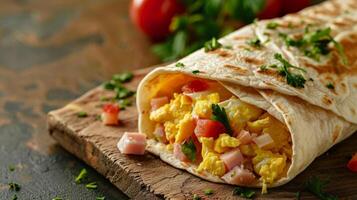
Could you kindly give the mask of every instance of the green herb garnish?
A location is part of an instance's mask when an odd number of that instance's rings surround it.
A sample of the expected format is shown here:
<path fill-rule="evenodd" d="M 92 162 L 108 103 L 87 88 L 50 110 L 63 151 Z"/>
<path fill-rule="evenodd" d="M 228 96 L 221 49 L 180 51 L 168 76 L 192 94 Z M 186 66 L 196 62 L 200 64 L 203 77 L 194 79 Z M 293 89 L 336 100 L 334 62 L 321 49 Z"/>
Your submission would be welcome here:
<path fill-rule="evenodd" d="M 225 108 L 221 107 L 217 104 L 212 104 L 212 112 L 213 116 L 212 118 L 213 120 L 221 122 L 225 127 L 228 134 L 231 135 L 233 134 L 233 132 L 230 126 L 228 118 L 226 113 Z"/>
<path fill-rule="evenodd" d="M 197 74 L 201 72 L 198 70 L 193 70 L 192 72 L 193 74 Z"/>
<path fill-rule="evenodd" d="M 11 182 L 12 183 L 7 184 L 9 185 L 9 190 L 14 191 L 19 191 L 21 188 L 19 184 Z"/>
<path fill-rule="evenodd" d="M 261 65 L 259 68 L 260 71 L 267 71 L 268 70 L 268 66 L 264 65 Z"/>
<path fill-rule="evenodd" d="M 273 21 L 271 22 L 269 22 L 266 26 L 267 29 L 276 29 L 279 25 L 279 24 Z"/>
<path fill-rule="evenodd" d="M 250 199 L 254 197 L 253 196 L 255 195 L 255 192 L 252 190 L 245 188 L 239 187 L 235 187 L 233 191 L 233 195 L 238 195 L 242 197 Z"/>
<path fill-rule="evenodd" d="M 260 48 L 262 46 L 261 42 L 259 38 L 255 37 L 255 38 L 248 40 L 247 43 L 249 45 L 256 48 Z"/>
<path fill-rule="evenodd" d="M 206 189 L 203 191 L 205 195 L 212 195 L 214 193 L 213 189 L 207 188 L 209 189 Z"/>
<path fill-rule="evenodd" d="M 16 194 L 14 194 L 12 198 L 12 200 L 17 200 L 18 198 Z"/>
<path fill-rule="evenodd" d="M 84 168 L 83 168 L 75 179 L 75 181 L 77 184 L 81 183 L 83 179 L 87 177 L 88 173 L 86 169 Z"/>
<path fill-rule="evenodd" d="M 222 44 L 218 42 L 216 38 L 214 36 L 212 39 L 208 41 L 204 44 L 204 48 L 205 52 L 207 52 L 215 50 L 223 46 L 222 45 Z"/>
<path fill-rule="evenodd" d="M 87 184 L 84 186 L 88 189 L 97 189 L 97 187 L 98 187 L 96 182 L 92 182 Z"/>
<path fill-rule="evenodd" d="M 82 118 L 84 118 L 88 116 L 88 115 L 85 111 L 81 111 L 77 113 L 77 117 Z"/>
<path fill-rule="evenodd" d="M 14 170 L 15 172 L 15 166 L 11 165 L 9 166 L 8 167 L 9 171 L 13 172 Z"/>
<path fill-rule="evenodd" d="M 117 101 L 119 102 L 118 103 L 121 110 L 123 110 L 127 107 L 132 105 L 132 101 L 128 99 L 121 99 Z"/>
<path fill-rule="evenodd" d="M 103 197 L 96 197 L 96 200 L 105 200 L 105 199 L 104 195 Z"/>
<path fill-rule="evenodd" d="M 195 194 L 194 194 L 192 199 L 195 200 L 201 200 L 202 199 L 199 195 Z"/>
<path fill-rule="evenodd" d="M 134 76 L 132 72 L 125 72 L 121 73 L 113 75 L 112 80 L 122 83 L 124 83 L 128 82 L 132 80 Z"/>
<path fill-rule="evenodd" d="M 175 66 L 181 68 L 185 67 L 185 65 L 183 63 L 179 62 L 175 64 Z"/>
<path fill-rule="evenodd" d="M 181 147 L 182 153 L 184 153 L 187 157 L 189 160 L 194 161 L 196 160 L 196 147 L 192 138 L 190 140 L 182 144 Z"/>
<path fill-rule="evenodd" d="M 333 89 L 331 90 L 335 89 L 334 85 L 331 83 L 329 83 L 325 86 L 329 89 Z"/>
<path fill-rule="evenodd" d="M 323 191 L 324 187 L 328 184 L 329 181 L 323 181 L 318 178 L 314 176 L 315 177 L 312 177 L 307 181 L 305 185 L 306 189 L 319 198 L 319 199 L 324 200 L 338 200 L 338 197 L 330 194 Z"/>
<path fill-rule="evenodd" d="M 281 54 L 276 53 L 273 57 L 281 63 L 281 66 L 277 66 L 278 68 L 279 75 L 284 76 L 286 79 L 288 84 L 294 87 L 299 88 L 304 88 L 304 83 L 305 85 L 306 79 L 300 74 L 295 74 L 291 72 L 290 72 L 289 68 L 292 68 L 305 72 L 307 71 L 303 69 L 295 66 L 294 66 L 287 61 L 287 60 L 283 58 Z"/>

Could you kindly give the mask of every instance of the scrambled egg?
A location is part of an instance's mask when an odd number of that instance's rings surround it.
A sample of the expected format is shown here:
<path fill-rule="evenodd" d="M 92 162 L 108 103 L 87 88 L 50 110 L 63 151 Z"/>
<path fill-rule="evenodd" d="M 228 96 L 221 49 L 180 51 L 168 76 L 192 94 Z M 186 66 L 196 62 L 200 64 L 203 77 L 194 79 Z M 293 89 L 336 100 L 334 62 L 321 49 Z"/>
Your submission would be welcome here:
<path fill-rule="evenodd" d="M 220 177 L 224 175 L 226 170 L 225 171 L 225 166 L 222 160 L 220 160 L 219 155 L 215 153 L 211 152 L 208 152 L 203 159 L 203 160 L 200 164 L 197 169 L 197 172 L 200 173 L 205 170 L 206 171 L 213 175 L 218 176 Z"/>
<path fill-rule="evenodd" d="M 193 114 L 197 115 L 198 117 L 203 118 L 211 119 L 212 115 L 212 108 L 211 110 L 212 104 L 216 104 L 219 103 L 220 99 L 220 97 L 218 93 L 213 93 L 208 95 L 199 97 L 196 101 L 193 110 Z"/>
<path fill-rule="evenodd" d="M 239 132 L 245 127 L 247 122 L 250 121 L 258 119 L 258 118 L 263 112 L 263 110 L 259 108 L 249 104 L 245 103 L 234 97 L 232 97 L 232 98 L 224 102 L 220 103 L 220 105 L 224 107 L 226 111 L 229 121 L 231 126 L 235 132 Z"/>
<path fill-rule="evenodd" d="M 239 148 L 242 154 L 245 156 L 251 157 L 256 155 L 256 154 L 253 147 L 251 146 L 253 145 L 245 144 L 247 145 L 243 145 L 239 146 Z"/>
<path fill-rule="evenodd" d="M 193 134 L 195 127 L 195 121 L 190 113 L 186 113 L 182 120 L 181 119 L 177 125 L 178 130 L 176 135 L 175 137 L 175 141 L 176 143 L 180 143 L 184 141 L 184 140 L 188 138 Z"/>
<path fill-rule="evenodd" d="M 223 153 L 227 151 L 231 148 L 234 148 L 239 146 L 240 145 L 240 141 L 237 138 L 229 136 L 228 134 L 224 133 L 222 134 L 220 134 L 218 138 L 215 140 L 214 145 L 214 150 L 218 153 Z"/>
<path fill-rule="evenodd" d="M 201 153 L 203 159 L 208 153 L 213 151 L 214 142 L 213 138 L 209 137 L 211 138 L 205 137 L 200 137 L 199 140 L 202 144 L 202 148 Z"/>
<path fill-rule="evenodd" d="M 285 155 L 275 154 L 269 151 L 261 150 L 263 149 L 256 148 L 255 151 L 257 155 L 252 159 L 252 160 L 254 167 L 254 171 L 261 176 L 261 178 L 264 182 L 269 184 L 272 183 L 280 178 L 284 175 L 286 164 L 286 159 L 287 159 Z"/>

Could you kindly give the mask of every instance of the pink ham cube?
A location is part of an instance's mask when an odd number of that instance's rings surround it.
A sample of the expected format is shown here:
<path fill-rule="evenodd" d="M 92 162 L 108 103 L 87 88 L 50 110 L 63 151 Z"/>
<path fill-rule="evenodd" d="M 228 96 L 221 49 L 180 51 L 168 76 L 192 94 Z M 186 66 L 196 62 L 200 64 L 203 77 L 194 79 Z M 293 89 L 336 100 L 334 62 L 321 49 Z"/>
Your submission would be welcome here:
<path fill-rule="evenodd" d="M 228 183 L 238 185 L 248 185 L 253 183 L 256 179 L 255 175 L 250 171 L 247 169 L 245 169 L 241 166 L 237 166 L 223 176 L 221 178 L 227 182 Z"/>
<path fill-rule="evenodd" d="M 118 143 L 117 146 L 119 150 L 122 154 L 127 154 L 142 155 L 145 153 L 146 141 L 146 136 L 143 134 L 135 132 L 125 132 Z"/>
<path fill-rule="evenodd" d="M 236 166 L 241 166 L 239 165 L 243 164 L 244 158 L 239 149 L 237 148 L 220 155 L 220 159 L 223 161 L 227 169 L 230 170 L 234 168 Z"/>

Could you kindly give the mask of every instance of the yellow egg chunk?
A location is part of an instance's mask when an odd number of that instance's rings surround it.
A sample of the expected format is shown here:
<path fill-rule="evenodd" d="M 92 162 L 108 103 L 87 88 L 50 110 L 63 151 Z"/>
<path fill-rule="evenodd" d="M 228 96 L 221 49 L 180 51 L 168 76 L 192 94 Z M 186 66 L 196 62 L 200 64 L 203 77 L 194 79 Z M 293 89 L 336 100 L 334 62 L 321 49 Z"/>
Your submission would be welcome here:
<path fill-rule="evenodd" d="M 262 132 L 263 128 L 264 128 L 268 127 L 270 122 L 271 122 L 270 117 L 266 117 L 266 118 L 256 120 L 256 121 L 251 122 L 247 122 L 247 127 L 248 131 L 253 132 L 251 133 L 256 133 L 260 134 Z"/>
<path fill-rule="evenodd" d="M 167 104 L 161 107 L 156 110 L 152 111 L 150 114 L 150 120 L 156 122 L 161 123 L 170 120 L 172 118 L 171 114 L 169 110 L 170 106 L 171 105 Z"/>
<path fill-rule="evenodd" d="M 290 135 L 288 131 L 282 123 L 275 119 L 273 119 L 272 122 L 269 127 L 263 129 L 263 134 L 269 134 L 273 140 L 274 142 L 274 146 L 277 151 L 289 142 L 290 139 Z"/>
<path fill-rule="evenodd" d="M 239 146 L 239 148 L 241 152 L 244 156 L 247 156 L 252 157 L 256 155 L 256 154 L 253 147 L 251 146 L 253 145 L 245 144 L 247 145 L 243 145 Z"/>
<path fill-rule="evenodd" d="M 225 134 L 220 134 L 218 138 L 215 140 L 214 145 L 214 150 L 218 153 L 222 153 L 227 151 L 231 148 L 234 148 L 239 146 L 240 145 L 240 141 L 237 138 L 229 136 L 230 135 L 223 133 Z"/>
<path fill-rule="evenodd" d="M 176 94 L 175 92 L 174 97 L 174 99 L 168 104 L 170 105 L 169 110 L 170 113 L 174 119 L 182 119 L 187 113 L 191 113 L 192 109 L 192 101 L 189 96 L 188 98 L 186 95 L 180 94 Z"/>
<path fill-rule="evenodd" d="M 286 164 L 286 156 L 284 155 L 275 154 L 269 151 L 262 150 L 256 147 L 255 151 L 257 155 L 254 157 L 252 161 L 254 166 L 254 171 L 261 176 L 261 179 L 265 182 L 269 184 L 272 183 L 280 178 L 284 175 Z"/>
<path fill-rule="evenodd" d="M 202 144 L 202 148 L 201 153 L 202 157 L 204 158 L 208 153 L 213 151 L 214 143 L 214 139 L 210 137 L 209 138 L 207 137 L 200 137 L 199 140 Z"/>
<path fill-rule="evenodd" d="M 182 120 L 181 119 L 177 126 L 178 131 L 175 137 L 175 141 L 176 143 L 180 143 L 184 141 L 184 140 L 188 138 L 193 134 L 195 127 L 195 121 L 192 117 L 190 113 L 187 113 Z"/>
<path fill-rule="evenodd" d="M 203 159 L 203 160 L 200 164 L 197 169 L 197 172 L 202 173 L 200 172 L 206 171 L 213 175 L 221 177 L 222 176 L 225 174 L 225 166 L 222 160 L 221 161 L 219 157 L 217 154 L 210 152 L 206 154 L 206 155 Z"/>
<path fill-rule="evenodd" d="M 177 132 L 177 128 L 176 124 L 170 121 L 168 121 L 164 123 L 165 133 L 167 139 L 171 144 L 174 143 L 175 139 L 175 136 Z"/>
<path fill-rule="evenodd" d="M 212 104 L 216 104 L 219 103 L 220 99 L 219 94 L 217 93 L 213 93 L 205 96 L 202 96 L 196 100 L 193 110 L 193 113 L 201 118 L 205 118 L 210 119 L 212 116 Z"/>

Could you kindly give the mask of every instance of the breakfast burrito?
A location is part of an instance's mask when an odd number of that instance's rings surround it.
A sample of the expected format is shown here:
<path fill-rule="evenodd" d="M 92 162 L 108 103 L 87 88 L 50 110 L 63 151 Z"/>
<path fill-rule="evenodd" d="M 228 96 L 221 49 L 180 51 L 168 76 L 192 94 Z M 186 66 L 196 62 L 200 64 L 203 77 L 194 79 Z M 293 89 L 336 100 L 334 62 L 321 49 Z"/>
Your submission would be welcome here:
<path fill-rule="evenodd" d="M 288 15 L 282 18 L 255 22 L 219 40 L 212 39 L 206 43 L 204 48 L 168 66 L 156 68 L 143 79 L 138 88 L 137 99 L 139 114 L 139 131 L 146 134 L 148 141 L 147 150 L 156 155 L 169 164 L 207 180 L 219 183 L 263 188 L 279 186 L 291 180 L 301 172 L 317 157 L 339 142 L 353 134 L 357 129 L 357 7 L 354 0 L 333 0 L 304 10 L 296 14 Z"/>

